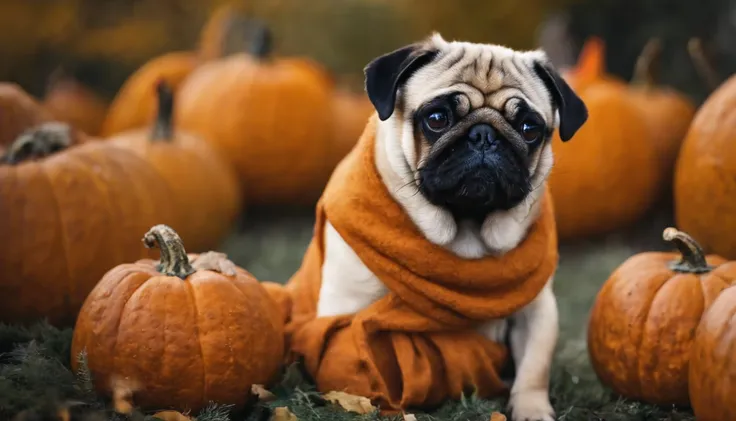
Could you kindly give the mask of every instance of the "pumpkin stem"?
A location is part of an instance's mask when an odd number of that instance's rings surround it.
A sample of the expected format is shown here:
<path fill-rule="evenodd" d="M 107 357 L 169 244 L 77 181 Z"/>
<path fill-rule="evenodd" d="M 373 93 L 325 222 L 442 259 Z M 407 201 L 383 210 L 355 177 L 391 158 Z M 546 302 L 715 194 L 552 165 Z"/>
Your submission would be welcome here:
<path fill-rule="evenodd" d="M 168 83 L 164 80 L 160 80 L 156 85 L 156 91 L 158 102 L 158 108 L 156 118 L 151 135 L 151 141 L 164 140 L 171 140 L 173 137 L 173 126 L 172 122 L 173 116 L 174 99 L 172 90 Z"/>
<path fill-rule="evenodd" d="M 43 158 L 54 154 L 69 147 L 72 141 L 72 127 L 65 123 L 55 122 L 48 122 L 29 129 L 21 133 L 8 149 L 5 155 L 1 158 L 1 162 L 12 165 L 31 160 Z"/>
<path fill-rule="evenodd" d="M 681 260 L 670 262 L 670 268 L 676 272 L 695 273 L 701 273 L 708 272 L 713 269 L 706 261 L 704 250 L 692 237 L 687 234 L 672 227 L 668 227 L 663 232 L 663 240 L 671 242 L 677 247 L 681 254 Z"/>
<path fill-rule="evenodd" d="M 161 256 L 159 264 L 157 266 L 158 271 L 168 276 L 176 276 L 182 279 L 185 279 L 195 272 L 189 260 L 180 237 L 170 226 L 160 224 L 153 227 L 144 235 L 143 240 L 144 245 L 148 248 L 159 248 Z"/>
<path fill-rule="evenodd" d="M 585 41 L 578 58 L 577 64 L 575 65 L 574 72 L 580 77 L 593 80 L 598 78 L 605 73 L 605 45 L 603 40 L 596 36 L 592 36 Z"/>
<path fill-rule="evenodd" d="M 721 78 L 715 68 L 711 60 L 706 53 L 701 38 L 691 38 L 688 43 L 688 52 L 699 75 L 711 90 L 715 90 L 721 83 Z"/>
<path fill-rule="evenodd" d="M 659 38 L 653 37 L 645 45 L 636 61 L 632 83 L 643 87 L 650 88 L 656 85 L 654 74 L 658 73 L 662 49 L 662 44 Z"/>
<path fill-rule="evenodd" d="M 262 60 L 267 58 L 270 56 L 272 49 L 272 34 L 268 25 L 260 21 L 252 20 L 251 25 L 252 23 L 253 32 L 252 39 L 249 50 L 250 55 Z"/>

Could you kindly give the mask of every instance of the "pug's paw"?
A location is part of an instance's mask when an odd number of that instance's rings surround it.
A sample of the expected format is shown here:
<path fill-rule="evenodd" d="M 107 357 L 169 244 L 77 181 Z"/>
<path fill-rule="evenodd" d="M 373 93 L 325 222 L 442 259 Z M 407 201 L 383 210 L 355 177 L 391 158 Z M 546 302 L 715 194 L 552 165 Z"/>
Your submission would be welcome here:
<path fill-rule="evenodd" d="M 520 391 L 512 393 L 509 402 L 509 408 L 512 421 L 555 421 L 555 414 L 550 402 L 547 390 L 531 390 L 527 391 Z"/>

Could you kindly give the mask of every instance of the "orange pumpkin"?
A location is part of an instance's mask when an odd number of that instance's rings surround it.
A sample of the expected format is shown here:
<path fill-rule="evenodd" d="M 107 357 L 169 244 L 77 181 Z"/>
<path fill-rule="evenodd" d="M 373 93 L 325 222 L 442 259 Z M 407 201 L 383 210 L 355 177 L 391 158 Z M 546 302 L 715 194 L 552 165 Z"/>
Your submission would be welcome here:
<path fill-rule="evenodd" d="M 356 93 L 343 89 L 337 89 L 333 95 L 332 100 L 332 123 L 333 127 L 332 142 L 329 154 L 328 163 L 334 167 L 353 147 L 362 133 L 367 123 L 370 116 L 374 111 L 374 107 L 364 92 Z"/>
<path fill-rule="evenodd" d="M 193 71 L 197 64 L 196 54 L 189 52 L 173 52 L 155 58 L 145 64 L 129 77 L 119 91 L 110 106 L 101 131 L 102 136 L 110 136 L 125 130 L 137 128 L 153 123 L 156 115 L 156 101 L 152 93 L 158 81 L 165 80 L 175 91 L 187 76 Z"/>
<path fill-rule="evenodd" d="M 705 256 L 700 246 L 688 235 L 673 228 L 667 228 L 662 235 L 665 240 L 671 242 L 679 249 L 679 253 L 649 252 L 637 254 L 626 261 L 611 275 L 598 294 L 591 312 L 588 329 L 588 348 L 592 365 L 601 382 L 623 396 L 657 404 L 688 404 L 688 369 L 695 331 L 704 312 L 721 292 L 736 282 L 736 263 L 715 255 Z"/>
<path fill-rule="evenodd" d="M 736 134 L 736 76 L 731 76 L 705 100 L 697 112 L 690 126 L 680 151 L 675 168 L 674 185 L 674 203 L 675 217 L 677 224 L 697 237 L 706 249 L 730 259 L 736 259 L 736 237 L 728 234 L 736 231 L 736 219 L 730 217 L 736 213 L 736 148 L 733 139 Z"/>
<path fill-rule="evenodd" d="M 0 82 L 0 147 L 9 145 L 25 130 L 40 123 L 53 120 L 50 113 L 39 104 L 33 97 L 28 94 L 18 85 L 14 83 Z"/>
<path fill-rule="evenodd" d="M 325 165 L 331 136 L 330 113 L 332 87 L 322 75 L 315 71 L 315 65 L 308 59 L 283 59 L 270 57 L 270 33 L 266 27 L 254 26 L 260 30 L 255 38 L 251 54 L 241 53 L 203 64 L 191 74 L 180 89 L 176 119 L 182 129 L 198 134 L 215 145 L 222 154 L 234 163 L 250 202 L 255 204 L 312 203 L 318 198 L 328 177 Z"/>
<path fill-rule="evenodd" d="M 276 304 L 253 276 L 218 253 L 188 256 L 178 235 L 168 226 L 156 225 L 144 236 L 146 247 L 159 247 L 161 255 L 160 261 L 145 260 L 118 266 L 107 272 L 85 301 L 74 330 L 72 345 L 72 365 L 76 366 L 79 353 L 86 352 L 88 366 L 97 388 L 104 393 L 110 393 L 111 383 L 116 377 L 134 382 L 141 388 L 134 402 L 144 408 L 168 408 L 197 411 L 212 401 L 222 404 L 243 405 L 248 398 L 252 384 L 268 384 L 278 372 L 284 355 L 283 325 Z"/>
<path fill-rule="evenodd" d="M 58 71 L 49 78 L 48 86 L 42 104 L 56 120 L 68 123 L 90 135 L 98 135 L 107 112 L 108 102 L 94 91 L 74 78 L 66 75 L 62 71 Z"/>
<path fill-rule="evenodd" d="M 193 250 L 202 251 L 214 248 L 230 230 L 232 224 L 241 207 L 241 196 L 236 173 L 228 163 L 222 159 L 211 145 L 199 138 L 176 129 L 171 121 L 174 107 L 174 97 L 170 87 L 162 81 L 156 85 L 158 100 L 158 113 L 155 124 L 150 127 L 125 131 L 111 138 L 109 142 L 129 149 L 151 164 L 169 185 L 175 197 L 175 204 L 182 218 L 176 227 Z"/>
<path fill-rule="evenodd" d="M 650 135 L 647 140 L 653 143 L 660 157 L 661 179 L 664 184 L 671 185 L 674 167 L 680 148 L 696 110 L 695 106 L 689 98 L 674 89 L 661 86 L 657 84 L 653 68 L 657 66 L 661 53 L 661 42 L 655 38 L 647 43 L 637 61 L 631 89 L 631 94 L 634 98 L 642 116 L 650 127 Z"/>
<path fill-rule="evenodd" d="M 704 314 L 695 334 L 689 369 L 689 390 L 691 405 L 698 421 L 723 421 L 736 419 L 736 402 L 733 398 L 734 377 L 736 379 L 736 367 L 733 363 L 733 351 L 736 347 L 736 336 L 734 332 L 733 317 L 736 312 L 736 288 L 729 288 L 720 294 Z"/>
<path fill-rule="evenodd" d="M 9 149 L 0 167 L 0 238 L 8 239 L 0 251 L 0 321 L 9 323 L 27 322 L 46 317 L 55 325 L 64 325 L 73 321 L 86 296 L 103 274 L 113 265 L 147 256 L 138 238 L 130 233 L 140 232 L 158 221 L 174 222 L 175 215 L 174 198 L 166 183 L 150 164 L 132 152 L 101 142 L 92 142 L 76 146 L 75 131 L 65 123 L 45 123 L 23 133 Z M 43 299 L 38 298 L 39 291 L 44 291 Z"/>

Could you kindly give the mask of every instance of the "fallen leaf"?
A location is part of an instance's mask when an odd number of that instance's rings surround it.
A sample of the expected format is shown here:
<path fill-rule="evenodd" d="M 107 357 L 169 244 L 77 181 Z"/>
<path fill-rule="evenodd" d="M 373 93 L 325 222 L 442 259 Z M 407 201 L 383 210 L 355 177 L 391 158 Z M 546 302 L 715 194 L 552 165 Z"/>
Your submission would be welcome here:
<path fill-rule="evenodd" d="M 266 389 L 263 385 L 257 384 L 253 384 L 251 387 L 251 393 L 257 397 L 259 401 L 269 402 L 275 400 L 276 396 L 271 392 Z"/>
<path fill-rule="evenodd" d="M 493 412 L 490 417 L 490 421 L 507 421 L 507 417 L 504 415 L 498 412 Z"/>
<path fill-rule="evenodd" d="M 406 421 L 417 421 L 417 419 L 415 415 L 414 414 L 404 413 L 403 416 L 403 420 Z"/>
<path fill-rule="evenodd" d="M 324 395 L 324 398 L 330 402 L 339 404 L 344 409 L 351 412 L 355 412 L 359 414 L 368 414 L 376 411 L 376 407 L 373 406 L 368 398 L 349 394 L 344 392 L 333 391 Z"/>
<path fill-rule="evenodd" d="M 159 419 L 163 421 L 192 421 L 191 418 L 177 411 L 169 410 L 165 410 L 167 411 L 162 411 L 154 414 L 153 417 Z"/>
<path fill-rule="evenodd" d="M 133 402 L 133 398 L 134 392 L 138 390 L 139 386 L 134 380 L 118 377 L 112 377 L 111 380 L 112 398 L 113 408 L 115 412 L 126 415 L 131 415 L 134 409 Z"/>
<path fill-rule="evenodd" d="M 197 270 L 210 270 L 219 272 L 227 276 L 234 276 L 236 273 L 236 266 L 232 261 L 228 259 L 226 254 L 220 252 L 210 251 L 201 254 L 191 262 L 193 268 Z"/>
<path fill-rule="evenodd" d="M 273 411 L 270 421 L 298 421 L 298 418 L 286 407 L 276 407 Z"/>

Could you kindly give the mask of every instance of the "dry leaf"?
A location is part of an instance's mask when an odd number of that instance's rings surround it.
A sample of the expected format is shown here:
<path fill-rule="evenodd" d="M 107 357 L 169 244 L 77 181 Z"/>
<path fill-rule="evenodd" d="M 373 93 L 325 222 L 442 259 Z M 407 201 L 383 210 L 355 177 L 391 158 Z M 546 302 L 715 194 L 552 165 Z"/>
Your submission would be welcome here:
<path fill-rule="evenodd" d="M 236 265 L 228 259 L 226 254 L 220 252 L 211 251 L 200 254 L 196 259 L 194 259 L 191 263 L 194 269 L 199 270 L 209 270 L 216 271 L 227 276 L 234 276 L 236 273 Z"/>
<path fill-rule="evenodd" d="M 113 406 L 115 412 L 126 415 L 132 414 L 134 409 L 133 400 L 134 392 L 138 390 L 139 387 L 137 382 L 131 379 L 116 377 L 112 377 L 111 380 L 112 398 Z"/>
<path fill-rule="evenodd" d="M 270 391 L 266 390 L 264 386 L 259 384 L 253 384 L 251 387 L 251 393 L 257 397 L 259 401 L 263 401 L 266 402 L 275 400 L 276 396 Z"/>
<path fill-rule="evenodd" d="M 493 412 L 490 417 L 490 421 L 506 421 L 507 419 L 508 418 L 504 415 L 498 412 Z"/>
<path fill-rule="evenodd" d="M 163 421 L 192 421 L 191 418 L 177 411 L 169 410 L 165 411 L 161 411 L 153 415 L 154 418 L 157 418 Z"/>
<path fill-rule="evenodd" d="M 286 407 L 278 407 L 273 410 L 272 418 L 271 416 L 270 421 L 298 421 L 297 417 Z"/>
<path fill-rule="evenodd" d="M 417 419 L 415 415 L 414 414 L 404 413 L 403 416 L 403 420 L 406 421 L 417 421 Z"/>
<path fill-rule="evenodd" d="M 368 398 L 349 394 L 344 392 L 333 391 L 324 395 L 324 398 L 330 402 L 339 404 L 343 409 L 360 414 L 368 414 L 376 411 L 376 407 L 373 406 Z"/>

